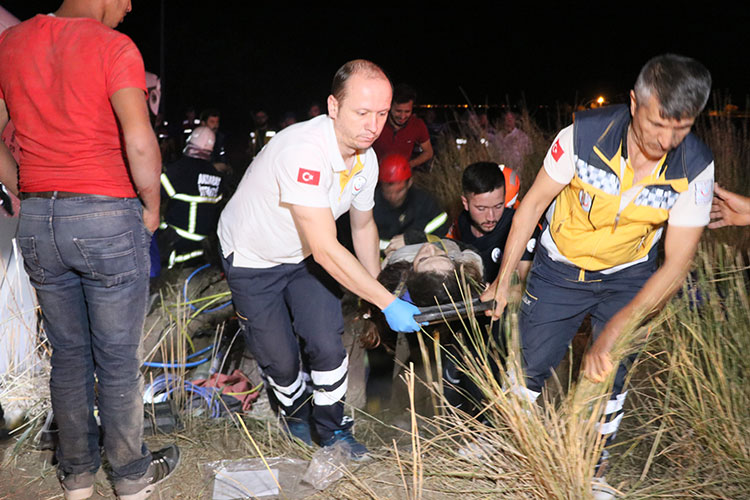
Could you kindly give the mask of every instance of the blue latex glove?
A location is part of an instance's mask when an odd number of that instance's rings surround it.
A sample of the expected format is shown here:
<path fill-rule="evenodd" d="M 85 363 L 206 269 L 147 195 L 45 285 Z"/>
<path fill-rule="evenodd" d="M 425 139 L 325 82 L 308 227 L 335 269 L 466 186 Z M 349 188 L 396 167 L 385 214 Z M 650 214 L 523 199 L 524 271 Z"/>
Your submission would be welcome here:
<path fill-rule="evenodd" d="M 397 298 L 392 302 L 382 311 L 390 328 L 395 331 L 400 332 L 415 332 L 420 330 L 420 326 L 414 319 L 414 315 L 420 314 L 420 310 L 412 304 Z"/>

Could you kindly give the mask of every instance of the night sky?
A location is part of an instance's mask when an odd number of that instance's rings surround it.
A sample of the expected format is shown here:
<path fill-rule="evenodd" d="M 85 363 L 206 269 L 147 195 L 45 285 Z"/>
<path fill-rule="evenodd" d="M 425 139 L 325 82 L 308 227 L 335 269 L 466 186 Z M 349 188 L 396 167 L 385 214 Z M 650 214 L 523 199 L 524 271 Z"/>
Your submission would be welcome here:
<path fill-rule="evenodd" d="M 295 8 L 281 2 L 165 0 L 165 72 L 160 70 L 160 0 L 133 0 L 133 10 L 118 28 L 133 39 L 143 54 L 147 70 L 162 75 L 168 116 L 177 119 L 189 103 L 199 109 L 213 105 L 223 112 L 223 130 L 248 128 L 250 111 L 262 106 L 277 120 L 284 111 L 294 111 L 301 117 L 310 101 L 325 101 L 334 71 L 347 60 L 363 56 L 383 66 L 395 83 L 406 81 L 416 86 L 422 103 L 517 104 L 523 97 L 531 107 L 539 104 L 582 103 L 602 93 L 614 101 L 624 101 L 641 65 L 651 56 L 668 51 L 689 55 L 702 61 L 714 75 L 714 88 L 743 108 L 750 84 L 748 49 L 750 18 L 749 7 L 717 8 L 695 13 L 684 3 L 677 11 L 659 7 L 642 10 L 624 4 L 603 10 L 572 6 L 573 2 L 559 3 L 559 7 L 545 8 L 541 3 L 513 2 L 520 7 L 506 8 L 507 2 L 481 3 L 455 2 L 453 8 L 393 8 L 315 7 Z M 0 0 L 0 4 L 22 20 L 40 12 L 55 11 L 60 1 Z"/>

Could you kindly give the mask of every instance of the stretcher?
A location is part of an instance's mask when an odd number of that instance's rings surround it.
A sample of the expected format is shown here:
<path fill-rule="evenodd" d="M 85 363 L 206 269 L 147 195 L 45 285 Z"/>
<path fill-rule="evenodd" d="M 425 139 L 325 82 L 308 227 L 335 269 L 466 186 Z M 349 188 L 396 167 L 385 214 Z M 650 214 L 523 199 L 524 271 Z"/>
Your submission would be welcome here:
<path fill-rule="evenodd" d="M 420 308 L 421 313 L 413 317 L 420 325 L 425 323 L 429 325 L 438 323 L 451 321 L 460 317 L 464 318 L 473 315 L 492 309 L 493 305 L 493 301 L 483 302 L 478 298 L 474 298 L 469 304 L 463 301 Z"/>

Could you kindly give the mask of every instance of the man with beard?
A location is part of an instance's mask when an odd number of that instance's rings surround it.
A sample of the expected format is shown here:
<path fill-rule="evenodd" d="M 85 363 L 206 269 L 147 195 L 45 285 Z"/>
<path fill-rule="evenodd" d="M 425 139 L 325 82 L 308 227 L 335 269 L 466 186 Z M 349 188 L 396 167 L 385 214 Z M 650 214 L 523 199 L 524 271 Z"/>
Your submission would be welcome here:
<path fill-rule="evenodd" d="M 478 162 L 470 165 L 463 171 L 462 182 L 463 194 L 461 198 L 464 209 L 453 224 L 447 236 L 468 244 L 475 248 L 482 258 L 484 266 L 484 278 L 486 282 L 493 282 L 499 270 L 503 252 L 515 210 L 506 206 L 508 202 L 506 194 L 506 175 L 502 166 L 492 162 Z M 524 279 L 530 267 L 536 240 L 536 232 L 529 241 L 517 268 L 520 278 Z M 517 196 L 513 196 L 509 203 L 514 204 Z"/>

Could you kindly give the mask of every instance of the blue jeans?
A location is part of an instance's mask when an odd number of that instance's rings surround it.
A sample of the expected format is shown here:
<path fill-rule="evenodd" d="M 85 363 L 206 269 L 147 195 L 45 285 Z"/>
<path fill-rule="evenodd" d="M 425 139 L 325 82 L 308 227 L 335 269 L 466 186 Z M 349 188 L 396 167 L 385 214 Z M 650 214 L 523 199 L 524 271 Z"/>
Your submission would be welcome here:
<path fill-rule="evenodd" d="M 90 195 L 81 197 L 60 199 L 26 198 L 21 204 L 18 243 L 24 258 L 25 268 L 37 293 L 47 336 L 52 347 L 50 389 L 52 406 L 59 430 L 58 460 L 60 469 L 67 474 L 94 472 L 100 467 L 99 432 L 93 410 L 96 401 L 103 430 L 103 443 L 114 479 L 142 477 L 148 467 L 151 457 L 142 439 L 143 427 L 142 378 L 138 352 L 146 311 L 149 277 L 149 245 L 151 237 L 143 224 L 141 204 L 138 199 L 124 199 Z M 94 376 L 98 381 L 98 391 L 94 390 Z"/>

